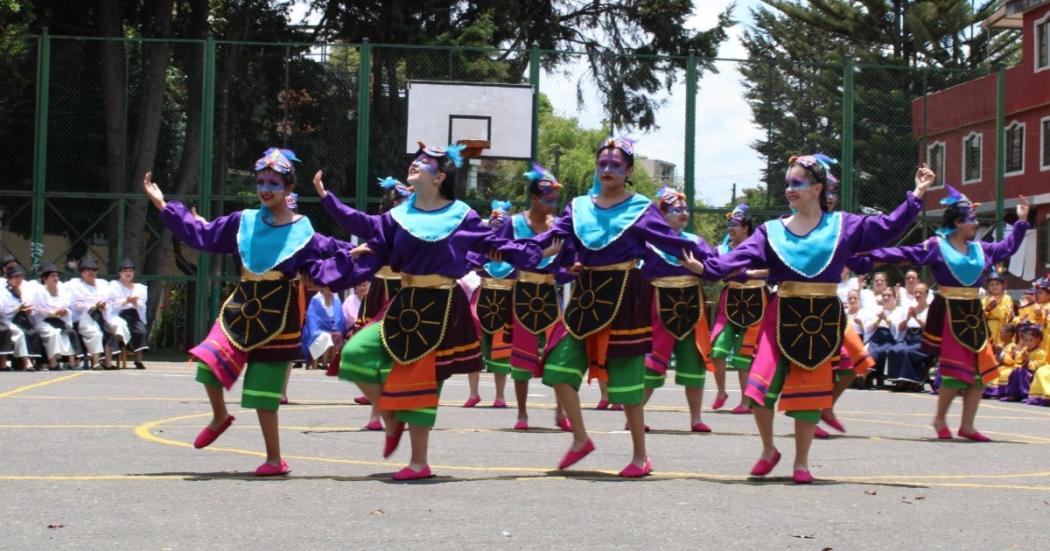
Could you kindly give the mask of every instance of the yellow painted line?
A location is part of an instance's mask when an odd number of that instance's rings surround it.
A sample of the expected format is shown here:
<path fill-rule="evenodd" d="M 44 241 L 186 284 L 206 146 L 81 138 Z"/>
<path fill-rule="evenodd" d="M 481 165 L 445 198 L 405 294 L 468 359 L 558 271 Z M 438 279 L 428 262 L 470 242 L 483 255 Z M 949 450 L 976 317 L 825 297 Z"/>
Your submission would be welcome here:
<path fill-rule="evenodd" d="M 1003 432 L 995 432 L 987 430 L 980 431 L 989 435 L 1000 435 L 1015 439 L 998 440 L 1001 442 L 1010 442 L 1037 445 L 1046 444 L 1050 444 L 1050 438 L 1022 434 Z M 933 428 L 928 425 L 920 425 L 900 422 L 869 419 L 856 419 L 841 417 L 839 418 L 845 421 L 908 427 L 922 427 L 928 430 L 928 433 L 933 434 Z M 961 442 L 965 440 L 957 437 L 955 440 Z M 932 435 L 929 439 L 933 439 Z"/>
<path fill-rule="evenodd" d="M 135 428 L 136 425 L 116 424 L 0 424 L 0 430 L 13 429 L 124 429 Z"/>
<path fill-rule="evenodd" d="M 31 384 L 22 386 L 2 393 L 0 393 L 0 399 L 5 398 L 19 394 L 25 391 L 61 382 L 82 376 L 86 374 L 86 372 L 78 372 Z"/>
<path fill-rule="evenodd" d="M 989 409 L 1009 411 L 1016 413 L 1023 410 L 1026 413 L 1050 417 L 1050 411 L 1046 411 L 1046 408 L 1031 406 L 1026 406 L 1022 404 L 1018 404 L 1019 407 L 1009 407 L 994 403 L 986 403 L 992 400 L 982 400 L 979 409 Z M 937 395 L 915 394 L 899 394 L 897 395 L 917 399 L 924 399 L 932 401 L 937 401 Z M 957 397 L 957 400 L 962 399 Z"/>

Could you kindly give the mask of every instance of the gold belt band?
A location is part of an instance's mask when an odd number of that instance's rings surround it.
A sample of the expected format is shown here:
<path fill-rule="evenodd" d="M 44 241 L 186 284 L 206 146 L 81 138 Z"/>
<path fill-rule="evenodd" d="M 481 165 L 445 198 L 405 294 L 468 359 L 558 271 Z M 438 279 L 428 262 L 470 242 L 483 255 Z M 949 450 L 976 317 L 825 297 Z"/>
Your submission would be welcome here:
<path fill-rule="evenodd" d="M 634 268 L 637 263 L 635 260 L 628 260 L 616 264 L 593 266 L 585 266 L 584 269 L 594 271 L 626 271 Z"/>
<path fill-rule="evenodd" d="M 699 279 L 697 276 L 687 275 L 682 275 L 678 276 L 669 276 L 653 278 L 650 282 L 654 287 L 667 288 L 686 288 L 695 286 L 699 283 Z"/>
<path fill-rule="evenodd" d="M 971 300 L 979 298 L 979 288 L 973 287 L 964 287 L 940 286 L 937 292 L 943 297 L 947 299 L 964 300 Z"/>
<path fill-rule="evenodd" d="M 273 270 L 261 273 L 254 273 L 242 267 L 240 281 L 276 281 L 284 279 L 295 279 L 293 278 L 286 278 L 282 272 L 275 270 Z"/>
<path fill-rule="evenodd" d="M 391 266 L 384 266 L 375 273 L 375 277 L 382 279 L 401 279 L 401 274 L 392 270 Z"/>
<path fill-rule="evenodd" d="M 763 280 L 758 280 L 752 279 L 744 282 L 739 282 L 733 281 L 729 282 L 728 287 L 736 289 L 759 288 L 766 286 L 766 282 Z"/>
<path fill-rule="evenodd" d="M 511 279 L 498 278 L 482 277 L 481 280 L 481 287 L 487 289 L 508 290 L 512 290 L 515 280 Z"/>
<path fill-rule="evenodd" d="M 837 297 L 837 283 L 831 283 L 799 282 L 797 281 L 786 281 L 779 283 L 777 292 L 780 297 L 792 298 L 796 297 L 801 298 Z"/>
<path fill-rule="evenodd" d="M 449 289 L 453 288 L 457 283 L 456 279 L 450 277 L 437 274 L 428 274 L 416 275 L 401 273 L 402 286 L 407 287 L 426 288 Z"/>
<path fill-rule="evenodd" d="M 541 284 L 555 284 L 555 276 L 552 274 L 548 274 L 524 271 L 518 271 L 518 280 L 526 283 Z"/>

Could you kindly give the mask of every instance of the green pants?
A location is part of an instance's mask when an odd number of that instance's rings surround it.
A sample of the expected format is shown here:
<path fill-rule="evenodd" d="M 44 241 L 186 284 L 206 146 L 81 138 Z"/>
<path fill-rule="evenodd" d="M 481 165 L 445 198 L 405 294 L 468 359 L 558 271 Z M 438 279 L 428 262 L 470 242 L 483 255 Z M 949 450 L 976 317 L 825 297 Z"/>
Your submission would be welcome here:
<path fill-rule="evenodd" d="M 746 371 L 750 369 L 753 358 L 739 355 L 747 329 L 727 321 L 712 345 L 712 359 L 725 359 L 726 369 L 733 371 Z"/>
<path fill-rule="evenodd" d="M 511 372 L 511 367 L 509 362 L 509 358 L 495 359 L 491 359 L 492 349 L 492 343 L 494 335 L 482 332 L 481 345 L 482 355 L 487 371 L 491 373 L 506 374 Z"/>
<path fill-rule="evenodd" d="M 681 340 L 676 342 L 673 352 L 672 364 L 675 371 L 675 384 L 689 388 L 703 388 L 706 378 L 706 368 L 702 357 L 696 345 L 694 336 L 692 332 Z M 661 388 L 665 383 L 666 377 L 653 370 L 647 368 L 645 374 L 645 389 Z"/>
<path fill-rule="evenodd" d="M 340 367 L 339 378 L 355 383 L 376 385 L 381 387 L 394 367 L 394 361 L 383 346 L 380 334 L 380 324 L 374 323 L 364 328 L 349 339 L 343 349 L 340 359 Z M 395 416 L 399 421 L 418 426 L 434 427 L 436 421 L 437 407 L 395 411 Z M 441 385 L 439 381 L 438 390 L 440 396 Z"/>
<path fill-rule="evenodd" d="M 568 384 L 578 391 L 585 375 L 589 362 L 585 343 L 570 336 L 565 336 L 552 350 L 545 363 L 543 381 L 544 385 Z M 645 378 L 644 355 L 625 358 L 608 358 L 606 368 L 609 376 L 608 387 L 609 401 L 614 404 L 632 405 L 641 404 L 644 398 Z"/>
<path fill-rule="evenodd" d="M 789 361 L 785 358 L 781 358 L 778 364 L 772 383 L 767 391 L 764 402 L 760 404 L 756 401 L 752 399 L 749 400 L 752 407 L 762 407 L 768 409 L 773 409 L 780 394 L 790 365 Z M 786 412 L 786 415 L 805 422 L 816 424 L 820 419 L 820 410 L 799 410 Z"/>
<path fill-rule="evenodd" d="M 286 374 L 289 367 L 288 362 L 250 362 L 245 367 L 241 401 L 241 406 L 245 408 L 267 410 L 277 410 L 283 393 Z M 205 363 L 197 362 L 196 381 L 208 386 L 222 388 L 220 381 Z"/>

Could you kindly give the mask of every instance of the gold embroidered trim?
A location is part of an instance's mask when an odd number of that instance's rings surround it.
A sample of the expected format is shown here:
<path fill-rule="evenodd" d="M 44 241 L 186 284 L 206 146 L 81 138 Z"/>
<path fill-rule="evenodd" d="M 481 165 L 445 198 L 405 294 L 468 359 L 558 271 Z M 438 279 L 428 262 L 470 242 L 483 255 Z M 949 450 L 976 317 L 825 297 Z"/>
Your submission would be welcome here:
<path fill-rule="evenodd" d="M 824 283 L 789 281 L 784 281 L 779 284 L 777 292 L 779 296 L 793 298 L 806 298 L 837 297 L 837 283 Z"/>
<path fill-rule="evenodd" d="M 698 285 L 699 281 L 698 277 L 690 275 L 681 275 L 679 276 L 667 276 L 654 278 L 650 280 L 652 286 L 662 288 L 686 288 Z"/>
<path fill-rule="evenodd" d="M 405 274 L 401 274 L 402 285 L 406 287 L 446 289 L 452 289 L 457 283 L 456 279 L 438 274 L 425 274 L 421 275 Z"/>
<path fill-rule="evenodd" d="M 486 289 L 507 290 L 512 290 L 514 285 L 515 280 L 511 279 L 481 277 L 481 287 Z"/>
<path fill-rule="evenodd" d="M 947 299 L 962 300 L 975 300 L 979 298 L 979 288 L 973 287 L 940 286 L 937 292 L 943 297 Z"/>
<path fill-rule="evenodd" d="M 524 271 L 518 271 L 518 280 L 526 283 L 541 284 L 555 284 L 555 276 L 552 274 L 548 274 Z"/>

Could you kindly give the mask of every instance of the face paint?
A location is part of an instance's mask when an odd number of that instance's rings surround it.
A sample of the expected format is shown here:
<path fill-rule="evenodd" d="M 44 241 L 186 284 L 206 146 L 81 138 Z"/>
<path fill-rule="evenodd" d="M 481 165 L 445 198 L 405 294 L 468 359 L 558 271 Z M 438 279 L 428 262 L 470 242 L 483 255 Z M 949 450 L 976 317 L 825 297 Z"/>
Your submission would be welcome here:
<path fill-rule="evenodd" d="M 272 175 L 259 175 L 256 182 L 257 192 L 263 192 L 276 193 L 284 191 L 285 185 L 283 179 Z"/>
<path fill-rule="evenodd" d="M 975 209 L 969 209 L 963 219 L 963 224 L 978 224 L 978 221 Z"/>
<path fill-rule="evenodd" d="M 668 212 L 672 214 L 686 214 L 688 211 L 688 207 L 684 206 L 675 206 L 668 209 Z"/>
<path fill-rule="evenodd" d="M 611 174 L 617 176 L 622 176 L 627 174 L 627 165 L 620 157 L 610 152 L 605 152 L 599 159 L 596 164 L 596 170 L 600 175 L 605 174 Z"/>
<path fill-rule="evenodd" d="M 835 192 L 827 192 L 826 196 L 829 202 L 837 202 L 838 198 L 839 198 L 839 194 Z"/>
<path fill-rule="evenodd" d="M 812 184 L 804 180 L 794 178 L 785 180 L 785 190 L 796 190 L 809 189 Z"/>
<path fill-rule="evenodd" d="M 438 168 L 437 161 L 434 159 L 424 155 L 420 155 L 411 163 L 421 171 L 426 172 L 434 176 L 438 175 Z"/>

